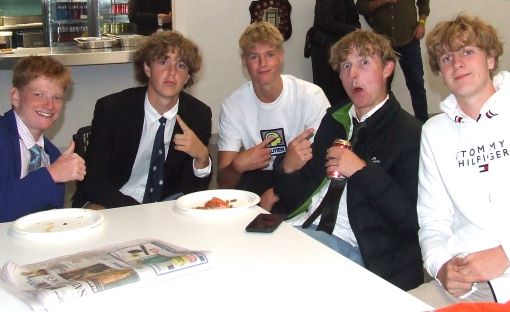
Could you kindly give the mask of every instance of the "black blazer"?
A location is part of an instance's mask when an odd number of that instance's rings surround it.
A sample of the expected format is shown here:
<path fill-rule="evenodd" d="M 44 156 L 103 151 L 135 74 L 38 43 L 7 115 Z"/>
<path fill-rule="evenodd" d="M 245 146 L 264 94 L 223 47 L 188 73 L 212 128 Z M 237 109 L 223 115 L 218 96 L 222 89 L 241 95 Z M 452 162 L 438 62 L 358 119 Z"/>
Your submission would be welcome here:
<path fill-rule="evenodd" d="M 86 157 L 87 174 L 81 186 L 84 199 L 108 207 L 115 207 L 139 204 L 136 200 L 118 191 L 129 179 L 139 146 L 144 120 L 144 103 L 147 87 L 137 87 L 128 89 L 102 98 L 97 101 L 92 122 L 92 129 L 89 146 Z M 211 179 L 211 175 L 200 179 L 194 175 L 192 165 L 193 158 L 185 153 L 175 150 L 175 145 L 172 138 L 166 160 L 164 183 L 161 198 L 180 192 L 185 194 L 207 189 Z M 195 133 L 200 140 L 207 146 L 211 135 L 211 109 L 202 102 L 188 94 L 181 92 L 179 99 L 179 106 L 178 113 L 184 121 Z M 177 121 L 171 138 L 177 133 L 183 133 Z"/>

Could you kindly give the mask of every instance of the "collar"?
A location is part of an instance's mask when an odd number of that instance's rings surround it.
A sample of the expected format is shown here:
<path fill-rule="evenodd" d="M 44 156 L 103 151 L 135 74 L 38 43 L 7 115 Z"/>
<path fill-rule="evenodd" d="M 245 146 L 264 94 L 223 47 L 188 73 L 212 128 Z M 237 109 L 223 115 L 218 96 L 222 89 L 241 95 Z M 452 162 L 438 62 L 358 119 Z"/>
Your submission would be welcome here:
<path fill-rule="evenodd" d="M 355 105 L 353 104 L 350 109 L 349 114 L 351 118 L 351 120 L 354 119 L 361 123 L 362 122 L 363 122 L 369 118 L 374 114 L 386 103 L 389 98 L 389 94 L 388 93 L 384 100 L 374 107 L 368 112 L 359 119 L 357 118 L 355 110 Z"/>
<path fill-rule="evenodd" d="M 174 107 L 162 115 L 159 114 L 151 104 L 148 98 L 148 94 L 146 93 L 145 97 L 144 106 L 145 116 L 148 122 L 154 122 L 158 121 L 159 123 L 159 119 L 163 116 L 168 120 L 170 120 L 174 119 L 177 114 L 179 106 L 180 99 L 179 99 Z"/>
<path fill-rule="evenodd" d="M 13 110 L 16 122 L 19 138 L 23 143 L 27 149 L 28 149 L 32 148 L 35 144 L 39 145 L 43 150 L 44 148 L 44 138 L 42 134 L 37 141 L 36 141 L 26 125 L 24 123 L 15 110 Z"/>

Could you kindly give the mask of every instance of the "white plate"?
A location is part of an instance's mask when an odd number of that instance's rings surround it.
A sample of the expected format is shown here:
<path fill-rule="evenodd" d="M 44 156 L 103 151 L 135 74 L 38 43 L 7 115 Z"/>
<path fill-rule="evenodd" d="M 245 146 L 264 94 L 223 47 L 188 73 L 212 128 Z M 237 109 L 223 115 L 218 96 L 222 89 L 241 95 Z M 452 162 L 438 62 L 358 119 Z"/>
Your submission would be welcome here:
<path fill-rule="evenodd" d="M 66 208 L 62 209 L 54 209 L 35 213 L 27 215 L 19 219 L 12 224 L 12 231 L 17 234 L 31 238 L 47 238 L 79 233 L 86 231 L 98 226 L 103 222 L 104 218 L 103 214 L 95 210 L 74 208 Z"/>
<path fill-rule="evenodd" d="M 180 211 L 195 215 L 199 215 L 203 216 L 208 215 L 222 215 L 234 213 L 256 205 L 260 201 L 260 197 L 256 194 L 248 191 L 228 189 L 219 189 L 217 190 L 210 190 L 192 193 L 182 196 L 176 200 L 176 209 Z M 213 198 L 214 196 L 223 200 L 237 200 L 231 203 L 232 208 L 198 209 L 197 207 L 201 207 L 209 200 Z"/>

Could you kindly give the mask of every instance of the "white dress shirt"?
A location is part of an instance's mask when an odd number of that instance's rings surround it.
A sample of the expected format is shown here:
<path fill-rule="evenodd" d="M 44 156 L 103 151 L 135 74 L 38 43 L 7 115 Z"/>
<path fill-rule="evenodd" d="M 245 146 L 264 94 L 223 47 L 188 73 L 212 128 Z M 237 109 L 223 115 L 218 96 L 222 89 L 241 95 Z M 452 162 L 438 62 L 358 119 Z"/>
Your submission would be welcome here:
<path fill-rule="evenodd" d="M 154 141 L 158 129 L 160 125 L 159 119 L 164 116 L 167 120 L 164 132 L 165 156 L 165 160 L 167 155 L 175 125 L 179 104 L 179 100 L 173 108 L 162 115 L 159 114 L 150 103 L 146 93 L 144 107 L 145 114 L 141 137 L 139 146 L 130 177 L 120 190 L 124 194 L 132 197 L 142 204 L 145 191 Z M 204 177 L 209 175 L 211 171 L 211 161 L 210 158 L 208 167 L 201 169 L 195 168 L 193 160 L 193 168 L 195 176 L 200 177 Z"/>

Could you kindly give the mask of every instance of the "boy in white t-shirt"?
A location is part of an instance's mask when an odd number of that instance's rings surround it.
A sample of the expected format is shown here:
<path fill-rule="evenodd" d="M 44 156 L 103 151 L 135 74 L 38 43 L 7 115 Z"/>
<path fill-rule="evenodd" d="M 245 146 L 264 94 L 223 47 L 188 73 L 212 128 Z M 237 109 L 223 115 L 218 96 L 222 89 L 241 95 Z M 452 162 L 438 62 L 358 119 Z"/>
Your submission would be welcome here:
<path fill-rule="evenodd" d="M 275 156 L 287 152 L 287 143 L 306 130 L 312 136 L 330 105 L 323 91 L 318 86 L 289 75 L 281 75 L 281 69 L 284 61 L 283 38 L 278 29 L 268 22 L 257 22 L 248 26 L 239 40 L 239 45 L 242 51 L 242 62 L 250 75 L 251 81 L 245 83 L 224 101 L 220 115 L 218 157 L 218 185 L 222 188 L 237 188 L 255 192 L 261 196 L 260 206 L 270 211 L 286 213 L 285 208 L 278 204 L 273 208 L 278 201 L 278 196 L 274 193 L 273 184 L 272 163 Z"/>

